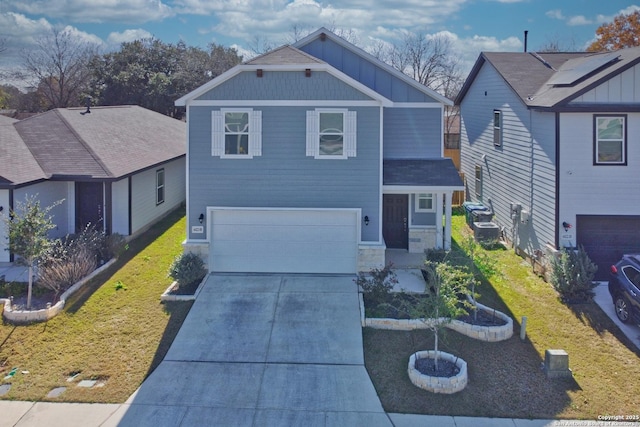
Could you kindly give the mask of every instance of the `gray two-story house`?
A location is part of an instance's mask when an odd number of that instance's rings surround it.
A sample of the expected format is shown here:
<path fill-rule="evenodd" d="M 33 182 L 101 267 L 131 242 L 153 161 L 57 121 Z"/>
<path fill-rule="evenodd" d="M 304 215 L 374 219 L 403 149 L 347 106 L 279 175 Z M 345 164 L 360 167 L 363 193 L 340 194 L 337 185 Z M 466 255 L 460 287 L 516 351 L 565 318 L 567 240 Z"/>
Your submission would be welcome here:
<path fill-rule="evenodd" d="M 353 273 L 384 265 L 387 248 L 421 253 L 425 248 L 450 247 L 451 193 L 464 187 L 451 160 L 443 158 L 443 108 L 452 102 L 325 29 L 320 29 L 292 46 L 284 46 L 235 67 L 176 101 L 176 105 L 187 107 L 187 237 L 184 250 L 199 253 L 208 263 L 210 272 L 264 272 Z"/>
<path fill-rule="evenodd" d="M 549 255 L 564 247 L 583 246 L 599 268 L 596 278 L 607 280 L 610 266 L 624 253 L 640 251 L 640 178 L 637 172 L 640 163 L 640 47 L 605 53 L 497 53 L 485 52 L 480 55 L 456 101 L 461 111 L 461 130 L 462 170 L 465 174 L 468 198 L 491 207 L 504 236 L 518 250 L 543 264 L 548 264 Z"/>

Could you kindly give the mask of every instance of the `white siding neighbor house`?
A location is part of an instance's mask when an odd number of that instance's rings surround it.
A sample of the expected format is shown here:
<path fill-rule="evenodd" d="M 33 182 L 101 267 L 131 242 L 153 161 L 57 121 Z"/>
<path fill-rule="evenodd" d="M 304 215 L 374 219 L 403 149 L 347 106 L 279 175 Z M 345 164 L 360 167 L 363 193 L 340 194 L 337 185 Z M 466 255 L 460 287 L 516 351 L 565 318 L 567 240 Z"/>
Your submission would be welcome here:
<path fill-rule="evenodd" d="M 461 162 L 466 178 L 467 197 L 470 201 L 481 202 L 492 210 L 505 238 L 519 251 L 542 263 L 549 254 L 561 248 L 583 246 L 599 268 L 596 278 L 606 279 L 611 264 L 616 262 L 623 253 L 640 252 L 640 157 L 640 47 L 603 53 L 482 53 L 455 102 L 461 108 Z"/>
<path fill-rule="evenodd" d="M 55 109 L 20 121 L 0 116 L 0 215 L 4 215 L 29 196 L 36 196 L 43 208 L 63 199 L 63 202 L 51 211 L 56 228 L 51 232 L 51 237 L 60 237 L 80 231 L 90 223 L 108 234 L 116 233 L 131 237 L 185 202 L 186 153 L 184 139 L 187 125 L 183 122 L 137 106 L 104 107 Z M 8 244 L 6 230 L 0 229 L 0 263 L 11 263 L 14 257 L 6 250 Z"/>

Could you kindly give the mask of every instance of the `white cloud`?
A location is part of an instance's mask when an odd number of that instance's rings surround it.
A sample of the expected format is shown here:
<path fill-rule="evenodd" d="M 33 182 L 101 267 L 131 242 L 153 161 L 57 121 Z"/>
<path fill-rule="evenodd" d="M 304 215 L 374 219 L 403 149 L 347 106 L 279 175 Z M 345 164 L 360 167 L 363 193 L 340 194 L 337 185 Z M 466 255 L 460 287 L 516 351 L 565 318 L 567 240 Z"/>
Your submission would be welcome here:
<path fill-rule="evenodd" d="M 610 16 L 606 15 L 598 14 L 596 18 L 596 22 L 600 24 L 609 23 L 613 21 L 616 16 L 621 14 L 628 15 L 640 10 L 640 6 L 635 5 L 631 5 L 624 9 L 622 9 L 615 14 Z"/>
<path fill-rule="evenodd" d="M 550 10 L 545 13 L 546 16 L 550 18 L 560 20 L 564 20 L 565 18 L 563 15 L 561 10 L 560 9 L 556 9 L 554 10 Z"/>
<path fill-rule="evenodd" d="M 101 23 L 105 22 L 134 23 L 158 21 L 174 15 L 173 9 L 159 0 L 93 0 L 89 3 L 85 0 L 3 0 L 7 5 L 7 9 L 14 10 L 26 14 L 30 14 L 63 20 L 71 22 L 85 22 Z"/>
<path fill-rule="evenodd" d="M 132 42 L 136 40 L 152 38 L 153 36 L 151 33 L 143 29 L 130 29 L 120 32 L 111 32 L 107 38 L 107 42 L 110 46 L 117 47 L 123 43 L 128 42 Z"/>
<path fill-rule="evenodd" d="M 594 22 L 581 15 L 576 15 L 578 16 L 573 16 L 568 19 L 567 21 L 567 25 L 572 26 L 589 25 L 593 23 Z"/>

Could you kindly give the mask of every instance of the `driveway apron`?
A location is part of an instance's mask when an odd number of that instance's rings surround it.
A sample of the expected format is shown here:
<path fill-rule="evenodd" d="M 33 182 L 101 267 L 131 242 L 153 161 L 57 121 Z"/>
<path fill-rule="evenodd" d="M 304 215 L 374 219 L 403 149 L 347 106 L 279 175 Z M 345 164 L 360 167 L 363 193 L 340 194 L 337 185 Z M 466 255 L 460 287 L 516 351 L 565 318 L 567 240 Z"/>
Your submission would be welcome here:
<path fill-rule="evenodd" d="M 391 426 L 364 366 L 363 348 L 357 288 L 351 276 L 305 275 L 216 275 L 210 275 L 163 361 L 128 401 L 119 425 L 152 426 L 230 425 L 237 426 L 339 426 L 348 425 Z"/>

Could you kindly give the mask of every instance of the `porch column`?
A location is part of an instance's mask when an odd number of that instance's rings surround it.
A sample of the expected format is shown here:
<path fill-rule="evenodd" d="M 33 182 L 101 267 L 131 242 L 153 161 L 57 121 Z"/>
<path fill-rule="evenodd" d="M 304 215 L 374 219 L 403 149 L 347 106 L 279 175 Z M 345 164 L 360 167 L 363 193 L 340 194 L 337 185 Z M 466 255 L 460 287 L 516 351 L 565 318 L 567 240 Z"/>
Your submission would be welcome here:
<path fill-rule="evenodd" d="M 442 194 L 436 192 L 435 196 L 436 228 L 436 240 L 435 249 L 443 249 L 443 199 Z"/>
<path fill-rule="evenodd" d="M 445 192 L 445 217 L 444 240 L 444 250 L 451 250 L 451 241 L 452 219 L 452 202 L 453 192 Z"/>

